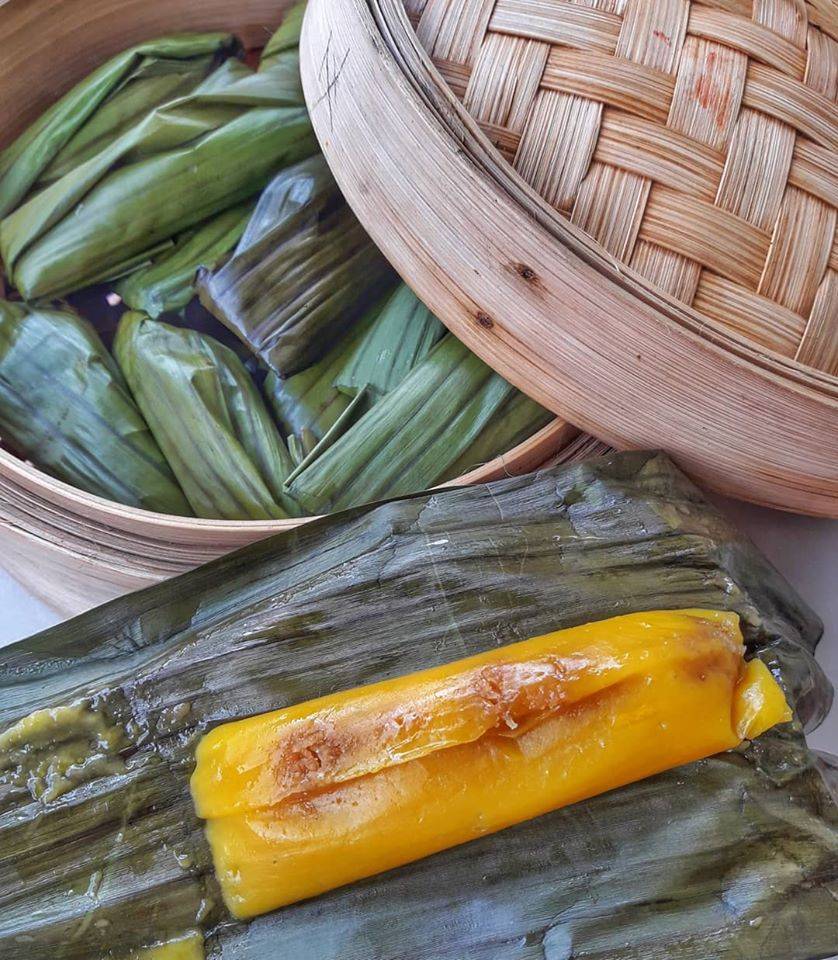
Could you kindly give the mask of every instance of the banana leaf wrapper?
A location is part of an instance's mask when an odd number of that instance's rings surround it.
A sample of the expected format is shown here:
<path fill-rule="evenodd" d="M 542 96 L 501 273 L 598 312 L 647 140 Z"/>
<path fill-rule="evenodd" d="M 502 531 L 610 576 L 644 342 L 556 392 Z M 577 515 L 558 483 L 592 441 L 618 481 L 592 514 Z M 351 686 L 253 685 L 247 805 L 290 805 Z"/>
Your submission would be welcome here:
<path fill-rule="evenodd" d="M 452 466 L 461 464 L 477 443 L 479 456 L 489 459 L 510 449 L 504 446 L 490 454 L 487 444 L 479 444 L 483 431 L 493 426 L 491 438 L 500 439 L 494 421 L 503 414 L 517 391 L 450 334 L 445 337 L 417 367 L 291 484 L 290 493 L 312 515 L 342 509 L 373 500 L 402 495 L 429 488 L 451 473 Z"/>
<path fill-rule="evenodd" d="M 258 960 L 281 954 L 299 960 L 514 960 L 569 956 L 595 960 L 702 960 L 723 955 L 758 960 L 803 960 L 836 952 L 836 805 L 796 725 L 763 737 L 747 749 L 695 763 L 243 925 L 230 921 L 220 902 L 201 825 L 194 816 L 188 785 L 197 739 L 214 725 L 450 661 L 553 630 L 634 611 L 703 607 L 738 611 L 749 648 L 782 680 L 801 724 L 813 727 L 830 708 L 831 690 L 813 657 L 822 624 L 768 563 L 709 504 L 664 455 L 635 452 L 477 487 L 434 492 L 346 512 L 251 546 L 176 580 L 133 594 L 0 652 L 0 952 L 6 960 L 86 960 L 203 929 L 209 959 Z"/>
<path fill-rule="evenodd" d="M 401 383 L 414 367 L 423 360 L 444 335 L 445 329 L 441 323 L 405 284 L 401 284 L 386 302 L 372 326 L 335 380 L 335 386 L 352 395 L 365 388 L 380 397 L 388 393 Z"/>
<path fill-rule="evenodd" d="M 317 147 L 304 103 L 299 76 L 299 52 L 294 48 L 273 59 L 265 69 L 255 73 L 237 60 L 228 60 L 188 96 L 163 105 L 91 158 L 29 200 L 0 223 L 0 250 L 9 280 L 28 299 L 60 296 L 88 285 L 121 276 L 149 261 L 177 235 L 258 193 L 279 169 L 314 153 Z"/>
<path fill-rule="evenodd" d="M 203 305 L 240 338 L 278 375 L 287 379 L 322 359 L 361 315 L 389 287 L 395 284 L 395 275 L 342 198 L 331 176 L 320 179 L 310 200 L 289 216 L 283 212 L 278 223 L 216 273 L 203 275 L 197 286 Z"/>
<path fill-rule="evenodd" d="M 36 184 L 56 179 L 130 122 L 178 92 L 211 69 L 213 63 L 239 50 L 238 42 L 229 34 L 208 33 L 166 37 L 140 44 L 116 56 L 94 72 L 49 109 L 8 148 L 0 156 L 0 217 L 4 217 L 19 206 Z"/>
<path fill-rule="evenodd" d="M 316 216 L 316 207 L 311 207 L 316 198 L 327 192 L 335 193 L 336 185 L 324 157 L 318 153 L 280 172 L 263 191 L 236 249 L 236 254 L 242 253 L 305 206 L 312 209 L 312 216 Z"/>
<path fill-rule="evenodd" d="M 239 242 L 254 210 L 254 202 L 250 200 L 227 210 L 179 237 L 172 248 L 165 251 L 147 266 L 131 273 L 116 286 L 116 291 L 130 309 L 146 313 L 154 319 L 164 312 L 173 312 L 185 308 L 194 296 L 197 277 L 199 269 L 215 269 Z"/>
<path fill-rule="evenodd" d="M 122 317 L 114 345 L 115 355 L 128 384 L 196 515 L 205 519 L 260 520 L 288 518 L 296 508 L 283 492 L 283 482 L 293 468 L 292 460 L 250 375 L 234 352 L 207 335 L 152 320 L 142 314 L 131 312 Z"/>
<path fill-rule="evenodd" d="M 27 457 L 50 474 L 85 491 L 130 506 L 191 517 L 192 510 L 129 391 L 123 377 L 91 325 L 70 310 L 32 307 L 0 300 L 0 433 Z"/>

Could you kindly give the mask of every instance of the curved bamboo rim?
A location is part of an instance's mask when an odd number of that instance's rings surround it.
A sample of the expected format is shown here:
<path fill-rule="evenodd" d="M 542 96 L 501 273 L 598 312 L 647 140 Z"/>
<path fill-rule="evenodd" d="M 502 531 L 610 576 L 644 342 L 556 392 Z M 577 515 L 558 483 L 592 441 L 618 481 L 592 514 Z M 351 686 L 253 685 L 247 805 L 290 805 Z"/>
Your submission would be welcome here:
<path fill-rule="evenodd" d="M 310 0 L 303 37 L 303 80 L 314 124 L 331 167 L 359 218 L 402 275 L 460 339 L 511 382 L 560 415 L 618 447 L 664 447 L 695 478 L 718 491 L 765 505 L 838 518 L 838 379 L 757 348 L 652 288 L 545 204 L 495 150 L 449 89 L 419 44 L 399 0 Z"/>

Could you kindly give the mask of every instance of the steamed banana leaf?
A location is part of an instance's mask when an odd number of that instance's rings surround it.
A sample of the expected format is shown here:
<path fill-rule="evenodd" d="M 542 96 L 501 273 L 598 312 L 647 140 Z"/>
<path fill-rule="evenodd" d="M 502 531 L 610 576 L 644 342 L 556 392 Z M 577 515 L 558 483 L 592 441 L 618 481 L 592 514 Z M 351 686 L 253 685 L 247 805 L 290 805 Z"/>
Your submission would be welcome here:
<path fill-rule="evenodd" d="M 133 272 L 117 285 L 116 290 L 130 309 L 144 312 L 156 319 L 161 313 L 181 310 L 188 305 L 195 293 L 195 285 L 199 268 L 214 269 L 239 242 L 254 210 L 254 202 L 251 200 L 225 211 L 179 237 L 172 248 L 165 251 L 146 267 Z"/>
<path fill-rule="evenodd" d="M 272 59 L 256 74 L 238 60 L 228 60 L 189 95 L 161 106 L 89 159 L 29 200 L 0 223 L 0 249 L 8 278 L 27 299 L 62 295 L 99 281 L 120 277 L 149 260 L 176 236 L 258 193 L 279 169 L 312 154 L 317 149 L 300 86 L 298 49 L 292 48 Z"/>
<path fill-rule="evenodd" d="M 661 454 L 629 453 L 473 488 L 424 494 L 343 513 L 249 547 L 175 580 L 119 600 L 0 652 L 0 954 L 6 960 L 91 960 L 203 929 L 211 960 L 371 960 L 558 960 L 699 960 L 733 956 L 747 960 L 809 960 L 838 951 L 836 805 L 798 727 L 767 735 L 748 747 L 635 784 L 386 874 L 240 925 L 222 907 L 201 825 L 195 818 L 188 789 L 197 739 L 213 725 L 438 664 L 582 622 L 653 608 L 706 607 L 738 611 L 749 646 L 784 683 L 802 724 L 815 725 L 829 708 L 831 691 L 812 656 L 822 625 L 789 586 L 706 502 L 692 484 Z"/>
<path fill-rule="evenodd" d="M 336 186 L 323 154 L 316 154 L 280 172 L 263 191 L 236 249 L 236 254 L 242 253 L 301 209 L 307 206 L 312 212 L 312 217 L 316 217 L 316 206 L 312 203 L 326 191 L 334 191 Z"/>
<path fill-rule="evenodd" d="M 401 284 L 387 301 L 368 333 L 358 345 L 335 381 L 335 386 L 352 395 L 365 388 L 379 397 L 388 393 L 402 382 L 410 371 L 425 358 L 433 347 L 444 335 L 445 329 L 442 324 L 405 284 Z"/>
<path fill-rule="evenodd" d="M 293 462 L 249 374 L 234 352 L 207 335 L 149 319 L 145 314 L 130 312 L 121 319 L 114 345 L 115 356 L 138 404 L 196 515 L 208 519 L 247 520 L 284 519 L 299 512 L 283 491 L 283 482 L 293 468 Z"/>
<path fill-rule="evenodd" d="M 71 90 L 0 155 L 0 217 L 4 217 L 19 206 L 34 185 L 56 179 L 95 153 L 116 134 L 160 104 L 184 91 L 225 56 L 239 51 L 238 41 L 228 34 L 209 33 L 160 38 L 138 45 L 114 57 Z"/>
<path fill-rule="evenodd" d="M 461 465 L 473 450 L 484 461 L 509 450 L 504 444 L 493 451 L 480 437 L 490 427 L 489 440 L 505 440 L 504 431 L 496 429 L 495 419 L 504 417 L 517 391 L 450 334 L 446 336 L 417 367 L 290 485 L 290 493 L 309 513 L 316 514 L 347 508 L 365 502 L 429 488 L 449 474 L 454 465 Z M 546 411 L 540 417 L 545 422 L 550 418 Z"/>
<path fill-rule="evenodd" d="M 305 203 L 295 210 L 285 203 L 277 212 L 277 224 L 269 230 L 263 220 L 258 227 L 261 236 L 214 274 L 204 274 L 197 285 L 201 302 L 275 372 L 286 379 L 316 363 L 336 345 L 342 335 L 383 291 L 395 283 L 395 275 L 344 201 L 331 175 L 322 175 L 311 182 L 313 188 Z"/>
<path fill-rule="evenodd" d="M 130 506 L 171 514 L 189 516 L 193 513 L 114 362 L 91 325 L 69 309 L 38 308 L 0 300 L 0 434 L 46 472 L 85 491 Z"/>

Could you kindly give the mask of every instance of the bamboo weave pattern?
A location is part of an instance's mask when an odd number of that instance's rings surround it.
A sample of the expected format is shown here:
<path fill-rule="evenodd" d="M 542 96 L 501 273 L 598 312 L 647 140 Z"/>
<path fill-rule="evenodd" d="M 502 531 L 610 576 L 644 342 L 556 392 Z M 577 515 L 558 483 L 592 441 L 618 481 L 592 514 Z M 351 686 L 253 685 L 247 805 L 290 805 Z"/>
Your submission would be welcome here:
<path fill-rule="evenodd" d="M 833 0 L 709 0 L 703 4 L 681 0 L 405 0 L 407 13 L 440 72 L 498 149 L 545 199 L 641 275 L 750 342 L 838 376 L 838 41 L 838 7 Z"/>

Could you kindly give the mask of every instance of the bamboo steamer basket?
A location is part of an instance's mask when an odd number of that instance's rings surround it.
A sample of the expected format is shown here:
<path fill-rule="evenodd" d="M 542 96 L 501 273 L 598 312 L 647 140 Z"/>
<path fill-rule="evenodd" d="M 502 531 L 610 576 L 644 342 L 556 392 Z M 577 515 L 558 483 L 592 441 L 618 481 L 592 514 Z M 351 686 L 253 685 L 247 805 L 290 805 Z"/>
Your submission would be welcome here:
<path fill-rule="evenodd" d="M 15 578 L 61 614 L 72 615 L 126 592 L 147 586 L 249 543 L 307 521 L 251 522 L 215 522 L 164 516 L 130 508 L 91 496 L 48 476 L 0 447 L 0 545 L 2 562 Z M 4 119 L 0 146 L 5 146 L 72 85 L 113 54 L 143 39 L 179 31 L 229 30 L 239 35 L 248 47 L 263 46 L 292 0 L 89 0 L 8 0 L 0 5 L 0 34 L 4 39 L 4 57 L 0 65 L 0 110 Z M 530 470 L 566 450 L 566 456 L 582 456 L 595 444 L 558 419 L 512 452 L 462 478 L 462 482 L 476 482 Z"/>
<path fill-rule="evenodd" d="M 302 43 L 305 92 L 325 154 L 355 212 L 403 276 L 459 337 L 513 383 L 563 417 L 618 447 L 662 447 L 698 481 L 728 495 L 812 515 L 838 517 L 838 110 L 838 6 L 831 0 L 416 0 L 366 0 L 310 0 Z"/>

